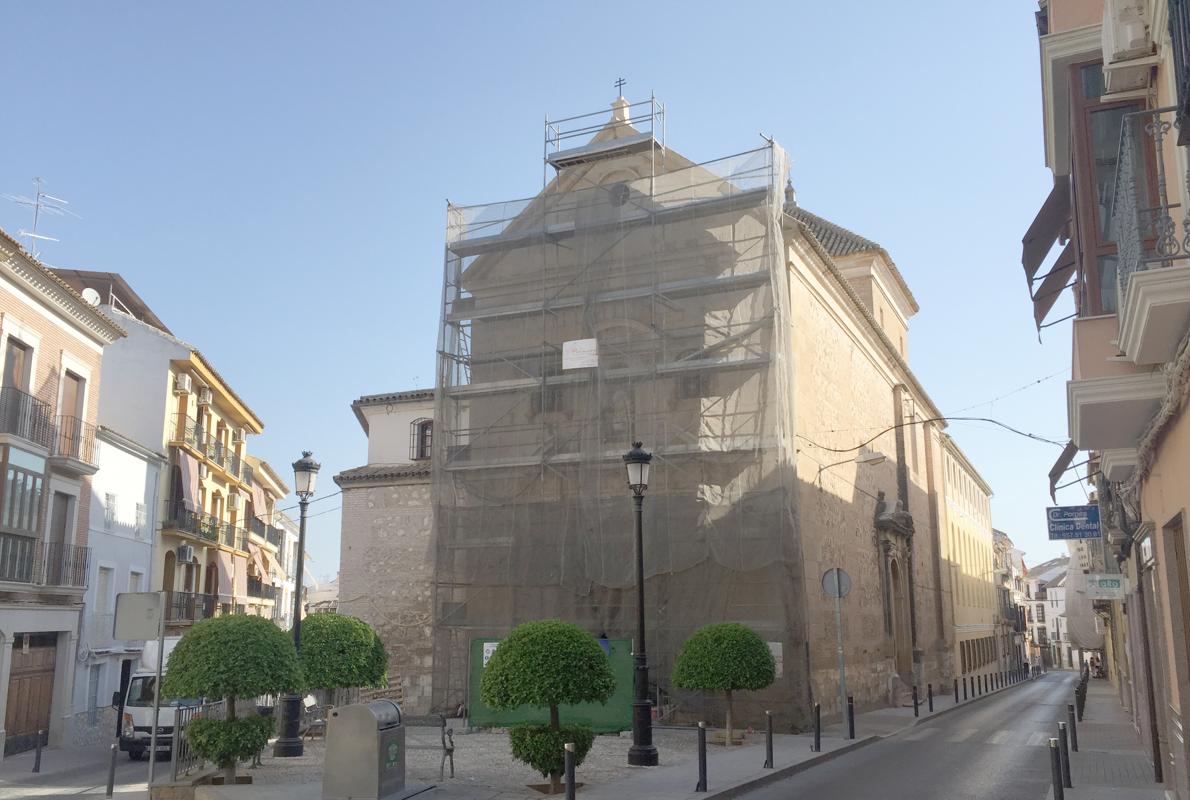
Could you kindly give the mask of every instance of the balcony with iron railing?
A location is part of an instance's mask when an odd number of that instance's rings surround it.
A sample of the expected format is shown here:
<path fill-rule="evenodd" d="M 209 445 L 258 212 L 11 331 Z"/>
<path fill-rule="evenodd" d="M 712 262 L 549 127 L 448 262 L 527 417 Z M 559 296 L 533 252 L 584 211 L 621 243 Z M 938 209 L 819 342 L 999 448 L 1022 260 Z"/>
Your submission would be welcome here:
<path fill-rule="evenodd" d="M 180 591 L 166 591 L 165 622 L 174 624 L 191 623 L 215 616 L 219 607 L 219 595 L 195 593 Z"/>
<path fill-rule="evenodd" d="M 247 593 L 249 597 L 265 600 L 275 600 L 276 596 L 276 587 L 270 584 L 265 584 L 261 578 L 249 576 L 247 580 Z"/>
<path fill-rule="evenodd" d="M 181 414 L 173 414 L 174 432 L 170 443 L 184 444 L 201 455 L 208 465 L 216 468 L 227 474 L 230 478 L 251 485 L 253 477 L 252 469 L 233 448 L 226 445 L 192 418 Z"/>
<path fill-rule="evenodd" d="M 53 409 L 49 404 L 18 388 L 6 386 L 0 388 L 0 432 L 17 436 L 48 450 L 53 449 L 55 432 Z"/>
<path fill-rule="evenodd" d="M 1119 349 L 1136 365 L 1160 364 L 1171 360 L 1190 326 L 1190 210 L 1175 201 L 1183 187 L 1190 195 L 1190 170 L 1181 175 L 1174 129 L 1176 107 L 1128 113 L 1123 117 L 1116 179 L 1112 201 L 1112 219 L 1118 245 L 1117 300 L 1119 311 Z"/>
<path fill-rule="evenodd" d="M 54 441 L 53 458 L 57 466 L 80 476 L 94 474 L 98 469 L 98 446 L 95 439 L 98 427 L 77 417 L 68 415 L 60 415 L 57 419 L 57 429 Z"/>
<path fill-rule="evenodd" d="M 50 587 L 77 588 L 86 588 L 91 548 L 58 542 L 48 542 L 35 538 L 0 532 L 0 581 Z"/>
<path fill-rule="evenodd" d="M 211 542 L 220 543 L 241 551 L 247 551 L 248 534 L 244 529 L 205 513 L 192 511 L 175 505 L 164 524 L 165 529 L 193 535 Z"/>

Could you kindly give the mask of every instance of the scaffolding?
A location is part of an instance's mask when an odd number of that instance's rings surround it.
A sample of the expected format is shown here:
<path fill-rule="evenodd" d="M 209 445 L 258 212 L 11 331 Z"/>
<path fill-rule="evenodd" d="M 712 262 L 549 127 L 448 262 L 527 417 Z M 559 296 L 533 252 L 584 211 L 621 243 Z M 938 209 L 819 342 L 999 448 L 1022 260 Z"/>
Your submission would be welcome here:
<path fill-rule="evenodd" d="M 442 323 L 439 342 L 433 469 L 435 540 L 434 706 L 443 709 L 467 702 L 468 642 L 477 637 L 501 636 L 518 623 L 551 616 L 572 620 L 596 635 L 634 636 L 632 507 L 621 456 L 637 440 L 654 453 L 653 480 L 644 503 L 650 664 L 659 699 L 670 706 L 668 678 L 673 658 L 687 635 L 705 623 L 730 619 L 750 624 L 799 660 L 801 644 L 799 545 L 793 508 L 788 298 L 781 224 L 785 154 L 775 145 L 695 165 L 664 145 L 664 107 L 653 98 L 635 105 L 619 99 L 611 112 L 546 122 L 544 190 L 534 198 L 486 205 L 448 207 Z"/>

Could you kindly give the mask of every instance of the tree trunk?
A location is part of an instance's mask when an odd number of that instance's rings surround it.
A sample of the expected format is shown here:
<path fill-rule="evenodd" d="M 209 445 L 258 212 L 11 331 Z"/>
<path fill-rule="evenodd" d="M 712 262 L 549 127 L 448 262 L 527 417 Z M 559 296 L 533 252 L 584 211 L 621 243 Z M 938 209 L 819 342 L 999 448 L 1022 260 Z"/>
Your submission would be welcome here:
<path fill-rule="evenodd" d="M 224 773 L 224 784 L 230 786 L 235 785 L 236 779 L 236 770 L 237 762 L 234 756 L 230 761 L 222 765 Z M 228 696 L 225 700 L 226 711 L 225 720 L 228 722 L 234 722 L 236 718 L 235 711 L 235 696 Z"/>
<path fill-rule="evenodd" d="M 732 747 L 732 694 L 731 690 L 726 690 L 726 728 L 725 747 Z"/>
<path fill-rule="evenodd" d="M 550 794 L 557 794 L 561 793 L 561 777 L 559 772 L 550 772 Z M 550 728 L 555 731 L 560 730 L 559 710 L 557 705 L 550 705 Z"/>

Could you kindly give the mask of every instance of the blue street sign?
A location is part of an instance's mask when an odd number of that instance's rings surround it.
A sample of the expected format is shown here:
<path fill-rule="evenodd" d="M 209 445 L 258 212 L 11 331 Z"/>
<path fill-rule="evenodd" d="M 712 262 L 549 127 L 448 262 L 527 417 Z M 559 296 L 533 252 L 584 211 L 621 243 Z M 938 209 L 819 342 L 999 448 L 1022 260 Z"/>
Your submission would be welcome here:
<path fill-rule="evenodd" d="M 1099 505 L 1084 505 L 1082 506 L 1053 507 L 1047 508 L 1048 539 L 1053 540 L 1092 539 L 1100 538 Z"/>

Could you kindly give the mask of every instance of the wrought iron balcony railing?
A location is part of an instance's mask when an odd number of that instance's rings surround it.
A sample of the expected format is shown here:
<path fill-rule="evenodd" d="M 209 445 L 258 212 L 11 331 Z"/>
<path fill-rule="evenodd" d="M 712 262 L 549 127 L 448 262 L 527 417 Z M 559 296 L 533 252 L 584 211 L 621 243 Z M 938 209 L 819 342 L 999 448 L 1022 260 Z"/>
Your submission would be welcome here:
<path fill-rule="evenodd" d="M 276 595 L 276 586 L 263 584 L 262 579 L 249 576 L 247 580 L 247 593 L 249 597 L 271 600 L 274 600 Z"/>
<path fill-rule="evenodd" d="M 1 387 L 0 392 L 0 432 L 16 435 L 48 449 L 52 448 L 54 444 L 53 410 L 50 405 L 28 393 L 15 387 Z"/>
<path fill-rule="evenodd" d="M 1178 101 L 1179 145 L 1190 145 L 1190 0 L 1169 0 L 1168 5 L 1169 27 L 1177 85 L 1176 90 Z"/>
<path fill-rule="evenodd" d="M 184 622 L 194 622 L 215 616 L 219 605 L 219 599 L 217 595 L 175 591 L 166 591 L 166 621 L 175 623 Z"/>
<path fill-rule="evenodd" d="M 252 471 L 240 456 L 193 419 L 179 414 L 174 414 L 175 432 L 174 441 L 181 441 L 203 454 L 205 459 L 218 468 L 226 472 L 234 478 L 252 484 Z"/>
<path fill-rule="evenodd" d="M 247 551 L 248 534 L 244 529 L 205 513 L 192 511 L 174 506 L 165 524 L 166 528 L 194 535 L 212 542 L 218 542 L 242 551 Z"/>
<path fill-rule="evenodd" d="M 1184 180 L 1190 188 L 1190 171 L 1184 176 L 1168 175 L 1166 156 L 1167 139 L 1172 135 L 1175 107 L 1128 113 L 1123 118 L 1117 171 L 1112 208 L 1112 217 L 1119 254 L 1117 272 L 1118 308 L 1124 309 L 1129 279 L 1135 272 L 1170 266 L 1190 258 L 1190 210 L 1170 201 L 1170 180 Z M 1155 186 L 1149 187 L 1149 164 L 1154 166 Z"/>
<path fill-rule="evenodd" d="M 0 532 L 0 581 L 6 581 L 44 586 L 80 588 L 86 587 L 89 562 L 91 551 L 89 547 L 49 541 Z"/>
<path fill-rule="evenodd" d="M 75 416 L 61 415 L 58 419 L 54 455 L 71 458 L 93 466 L 98 466 L 98 453 L 95 438 L 97 427 Z"/>

